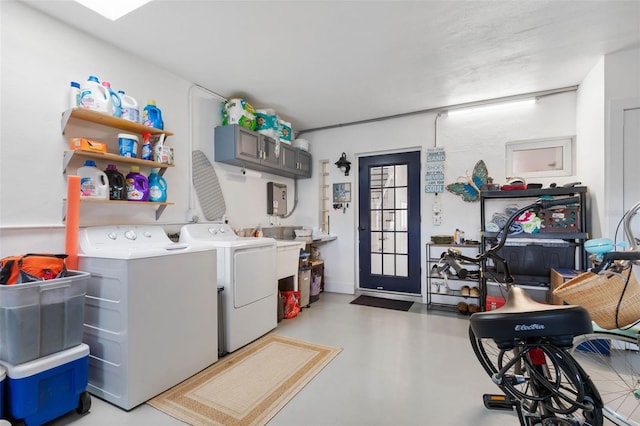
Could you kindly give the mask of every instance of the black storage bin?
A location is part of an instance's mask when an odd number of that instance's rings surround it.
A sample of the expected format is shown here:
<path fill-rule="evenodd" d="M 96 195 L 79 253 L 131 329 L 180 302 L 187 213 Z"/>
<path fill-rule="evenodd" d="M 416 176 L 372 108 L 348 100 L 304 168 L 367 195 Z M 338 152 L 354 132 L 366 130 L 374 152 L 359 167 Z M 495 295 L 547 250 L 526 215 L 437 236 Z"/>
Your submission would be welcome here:
<path fill-rule="evenodd" d="M 524 284 L 549 283 L 551 269 L 568 268 L 575 268 L 576 244 L 567 242 L 562 243 L 530 243 L 519 245 L 506 245 L 498 252 L 500 256 L 504 258 L 508 264 L 512 273 L 515 277 L 517 282 Z M 503 273 L 502 264 L 496 265 L 498 273 Z"/>

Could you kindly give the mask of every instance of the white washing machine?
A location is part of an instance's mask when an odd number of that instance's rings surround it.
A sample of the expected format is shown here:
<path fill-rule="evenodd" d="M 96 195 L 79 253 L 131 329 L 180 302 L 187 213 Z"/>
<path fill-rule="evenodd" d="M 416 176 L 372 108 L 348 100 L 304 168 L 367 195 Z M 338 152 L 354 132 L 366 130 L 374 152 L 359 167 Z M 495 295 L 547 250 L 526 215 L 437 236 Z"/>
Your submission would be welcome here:
<path fill-rule="evenodd" d="M 277 326 L 277 292 L 278 286 L 276 276 L 276 240 L 269 238 L 242 238 L 237 236 L 228 224 L 217 223 L 186 224 L 180 230 L 180 242 L 191 244 L 201 243 L 216 248 L 218 273 L 217 278 L 218 285 L 222 286 L 224 329 L 225 352 L 232 352 L 269 332 Z"/>
<path fill-rule="evenodd" d="M 129 410 L 177 384 L 212 364 L 218 360 L 217 323 L 217 306 L 216 263 L 211 260 L 215 255 L 214 248 L 172 242 L 160 226 L 104 226 L 81 228 L 79 236 L 79 269 L 91 273 L 85 300 L 85 317 L 83 341 L 90 346 L 88 391 L 124 409 Z"/>

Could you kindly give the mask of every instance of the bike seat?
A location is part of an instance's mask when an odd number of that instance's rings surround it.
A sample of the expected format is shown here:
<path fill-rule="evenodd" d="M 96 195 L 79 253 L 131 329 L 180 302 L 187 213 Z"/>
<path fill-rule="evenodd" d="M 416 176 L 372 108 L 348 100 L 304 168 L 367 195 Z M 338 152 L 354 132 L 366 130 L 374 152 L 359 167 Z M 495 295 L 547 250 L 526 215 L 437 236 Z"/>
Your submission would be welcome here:
<path fill-rule="evenodd" d="M 559 344 L 571 346 L 574 336 L 593 332 L 590 315 L 583 307 L 574 305 L 550 305 L 537 302 L 529 297 L 523 289 L 513 286 L 509 290 L 506 303 L 502 307 L 490 311 L 475 313 L 470 317 L 471 327 L 477 338 L 492 338 L 500 345 L 499 341 L 511 342 L 515 339 L 535 337 L 548 337 L 556 340 Z"/>

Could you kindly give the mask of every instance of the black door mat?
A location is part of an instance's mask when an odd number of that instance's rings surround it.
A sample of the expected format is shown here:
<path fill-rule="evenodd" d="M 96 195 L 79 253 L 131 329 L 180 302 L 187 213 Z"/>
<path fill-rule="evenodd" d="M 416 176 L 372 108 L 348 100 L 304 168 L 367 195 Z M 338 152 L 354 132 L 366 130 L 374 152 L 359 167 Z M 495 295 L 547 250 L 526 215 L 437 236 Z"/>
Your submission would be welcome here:
<path fill-rule="evenodd" d="M 389 309 L 403 311 L 408 311 L 413 304 L 413 302 L 388 299 L 381 298 L 363 295 L 361 295 L 349 303 L 360 305 Z"/>

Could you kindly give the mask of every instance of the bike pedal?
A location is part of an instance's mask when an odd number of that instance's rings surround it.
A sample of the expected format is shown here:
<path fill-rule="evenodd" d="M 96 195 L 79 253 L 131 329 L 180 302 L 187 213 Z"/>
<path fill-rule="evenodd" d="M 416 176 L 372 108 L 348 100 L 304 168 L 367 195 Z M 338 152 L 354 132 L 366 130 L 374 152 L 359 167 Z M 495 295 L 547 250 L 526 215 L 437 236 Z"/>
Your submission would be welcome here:
<path fill-rule="evenodd" d="M 505 395 L 487 394 L 483 394 L 483 401 L 484 405 L 487 409 L 498 410 L 513 410 L 516 404 L 509 398 Z"/>

